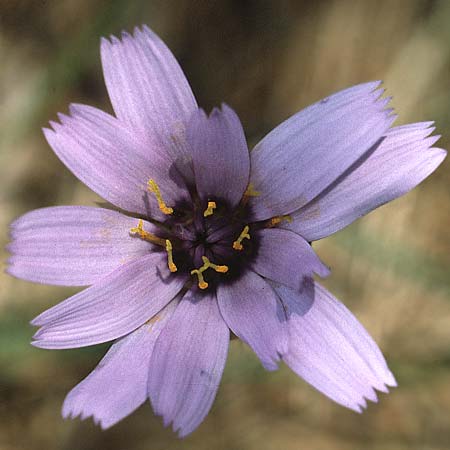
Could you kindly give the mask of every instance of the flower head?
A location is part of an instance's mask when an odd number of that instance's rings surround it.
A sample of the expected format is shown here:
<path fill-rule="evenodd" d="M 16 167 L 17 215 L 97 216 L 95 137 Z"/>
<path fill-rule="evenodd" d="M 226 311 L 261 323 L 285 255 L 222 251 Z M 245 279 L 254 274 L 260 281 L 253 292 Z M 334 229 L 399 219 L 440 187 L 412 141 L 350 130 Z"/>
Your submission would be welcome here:
<path fill-rule="evenodd" d="M 358 85 L 337 93 L 305 109 L 278 126 L 249 152 L 239 117 L 226 104 L 208 114 L 199 109 L 187 81 L 172 54 L 153 32 L 146 27 L 101 41 L 103 72 L 116 117 L 85 105 L 70 105 L 70 115 L 62 115 L 43 132 L 56 154 L 80 180 L 120 210 L 73 206 L 46 208 L 30 212 L 12 223 L 9 274 L 40 283 L 89 287 L 36 317 L 31 324 L 41 327 L 34 336 L 34 346 L 50 349 L 74 348 L 116 340 L 97 368 L 68 394 L 63 407 L 64 417 L 92 417 L 105 429 L 125 417 L 149 398 L 155 412 L 183 436 L 194 430 L 206 416 L 215 397 L 228 351 L 231 331 L 252 348 L 267 370 L 276 370 L 280 360 L 320 391 L 345 407 L 358 411 L 377 398 L 374 389 L 384 391 L 397 384 L 376 344 L 348 310 L 312 278 L 314 274 L 324 277 L 330 272 L 313 251 L 311 242 L 332 234 L 373 209 L 409 191 L 438 167 L 446 152 L 433 146 L 431 121 L 390 128 L 395 118 L 376 82 Z"/>

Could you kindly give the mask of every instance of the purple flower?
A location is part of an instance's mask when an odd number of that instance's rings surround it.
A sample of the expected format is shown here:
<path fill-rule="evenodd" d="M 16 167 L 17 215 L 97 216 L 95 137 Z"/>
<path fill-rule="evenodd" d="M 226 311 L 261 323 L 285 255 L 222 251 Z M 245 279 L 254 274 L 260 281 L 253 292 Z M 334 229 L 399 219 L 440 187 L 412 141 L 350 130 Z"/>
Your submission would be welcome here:
<path fill-rule="evenodd" d="M 116 340 L 97 368 L 68 394 L 63 407 L 63 417 L 91 417 L 104 428 L 112 426 L 149 399 L 155 411 L 183 437 L 194 430 L 206 416 L 214 400 L 226 360 L 231 331 L 252 348 L 267 370 L 276 370 L 280 361 L 337 403 L 360 412 L 368 400 L 377 401 L 375 389 L 384 392 L 397 384 L 376 344 L 350 312 L 312 277 L 330 273 L 309 244 L 337 231 L 373 209 L 406 193 L 434 171 L 445 157 L 445 151 L 432 147 L 436 141 L 430 121 L 391 128 L 394 117 L 376 82 L 358 85 L 337 93 L 297 113 L 273 130 L 249 153 L 240 120 L 228 105 L 212 111 L 209 116 L 199 109 L 187 81 L 169 49 L 146 27 L 101 42 L 101 56 L 106 84 L 116 117 L 86 105 L 70 105 L 70 115 L 59 115 L 60 122 L 43 131 L 54 152 L 78 178 L 119 210 L 75 206 L 45 208 L 30 212 L 12 223 L 9 274 L 34 282 L 89 287 L 36 317 L 32 324 L 40 327 L 32 345 L 48 349 L 76 348 Z"/>

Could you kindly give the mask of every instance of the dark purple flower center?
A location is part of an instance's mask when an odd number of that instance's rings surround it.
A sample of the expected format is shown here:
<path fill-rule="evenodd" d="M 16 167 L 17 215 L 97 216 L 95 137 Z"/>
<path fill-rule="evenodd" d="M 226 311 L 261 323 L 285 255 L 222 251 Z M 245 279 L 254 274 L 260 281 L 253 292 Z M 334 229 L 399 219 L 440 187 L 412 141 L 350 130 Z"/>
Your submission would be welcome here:
<path fill-rule="evenodd" d="M 233 281 L 243 274 L 257 254 L 258 244 L 258 238 L 255 225 L 251 225 L 251 211 L 245 201 L 233 209 L 225 200 L 219 198 L 209 199 L 205 202 L 197 198 L 191 202 L 180 202 L 174 205 L 172 214 L 167 215 L 167 220 L 161 224 L 159 237 L 165 239 L 168 258 L 169 268 L 172 262 L 176 267 L 176 271 L 172 269 L 173 275 L 189 273 L 199 288 L 204 289 L 215 288 L 218 283 L 227 283 Z M 170 249 L 167 249 L 168 240 Z"/>
<path fill-rule="evenodd" d="M 142 221 L 135 227 L 130 230 L 133 235 L 156 244 L 156 251 L 165 252 L 169 269 L 173 276 L 191 276 L 193 286 L 197 286 L 200 290 L 215 289 L 219 283 L 227 283 L 232 282 L 244 274 L 253 260 L 257 257 L 259 244 L 258 229 L 267 226 L 272 226 L 278 222 L 253 223 L 251 209 L 248 203 L 249 196 L 256 194 L 250 189 L 245 192 L 238 206 L 232 207 L 224 198 L 214 198 L 202 199 L 195 191 L 191 191 L 191 199 L 177 202 L 172 206 L 168 206 L 164 201 L 158 185 L 151 179 L 148 184 L 149 190 L 155 195 L 160 209 L 166 219 L 161 222 L 152 221 L 158 226 L 158 231 L 153 234 L 144 229 Z"/>

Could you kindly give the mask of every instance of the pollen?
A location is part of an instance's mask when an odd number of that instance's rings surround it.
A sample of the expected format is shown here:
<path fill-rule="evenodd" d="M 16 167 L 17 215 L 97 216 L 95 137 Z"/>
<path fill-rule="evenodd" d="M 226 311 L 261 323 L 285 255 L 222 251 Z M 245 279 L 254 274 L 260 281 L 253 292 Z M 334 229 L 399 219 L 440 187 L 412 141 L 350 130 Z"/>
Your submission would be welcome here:
<path fill-rule="evenodd" d="M 284 215 L 280 216 L 276 216 L 270 219 L 269 220 L 267 223 L 267 227 L 270 228 L 275 226 L 285 220 L 289 223 L 293 222 L 292 221 L 292 217 L 289 215 Z"/>
<path fill-rule="evenodd" d="M 177 267 L 174 262 L 173 259 L 173 255 L 172 251 L 173 249 L 171 241 L 168 239 L 165 240 L 166 251 L 168 255 L 168 267 L 171 273 L 172 272 L 173 273 L 177 271 Z"/>
<path fill-rule="evenodd" d="M 148 188 L 155 196 L 157 200 L 159 208 L 163 214 L 170 215 L 173 213 L 173 208 L 167 206 L 162 197 L 159 187 L 156 182 L 152 179 L 151 178 L 148 182 Z"/>
<path fill-rule="evenodd" d="M 245 192 L 244 191 L 244 196 L 249 197 L 255 197 L 260 195 L 260 192 L 255 190 L 252 183 L 249 183 L 249 184 Z"/>
<path fill-rule="evenodd" d="M 204 211 L 203 216 L 206 217 L 213 215 L 214 211 L 214 210 L 217 207 L 216 202 L 212 201 L 209 201 L 207 207 L 208 208 Z"/>
<path fill-rule="evenodd" d="M 236 250 L 240 251 L 243 250 L 243 246 L 242 243 L 243 239 L 250 239 L 249 228 L 249 227 L 250 226 L 246 225 L 238 238 L 238 239 L 233 242 L 233 249 Z"/>
<path fill-rule="evenodd" d="M 191 270 L 191 275 L 197 275 L 198 279 L 198 287 L 203 290 L 207 288 L 209 285 L 204 279 L 203 272 L 210 268 L 214 270 L 219 273 L 227 273 L 229 269 L 227 265 L 218 265 L 211 262 L 206 256 L 202 256 L 203 265 L 197 269 Z"/>
<path fill-rule="evenodd" d="M 164 239 L 158 237 L 148 232 L 143 229 L 143 220 L 141 219 L 140 218 L 137 227 L 134 227 L 130 229 L 130 233 L 137 236 L 142 239 L 164 247 L 166 244 L 164 240 Z"/>
<path fill-rule="evenodd" d="M 260 192 L 255 190 L 252 183 L 249 183 L 246 190 L 243 195 L 241 202 L 241 205 L 244 206 L 247 204 L 248 200 L 252 197 L 256 197 L 260 195 L 261 194 Z"/>

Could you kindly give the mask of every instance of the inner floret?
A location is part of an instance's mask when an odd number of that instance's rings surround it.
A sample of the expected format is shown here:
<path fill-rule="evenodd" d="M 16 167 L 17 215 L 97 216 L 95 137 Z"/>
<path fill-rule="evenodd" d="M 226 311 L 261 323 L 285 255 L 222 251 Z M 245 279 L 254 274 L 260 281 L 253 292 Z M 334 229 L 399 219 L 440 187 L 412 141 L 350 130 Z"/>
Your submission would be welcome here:
<path fill-rule="evenodd" d="M 193 283 L 201 290 L 216 287 L 218 283 L 227 283 L 234 280 L 243 274 L 248 268 L 250 263 L 256 256 L 258 247 L 257 226 L 251 224 L 251 211 L 244 198 L 237 207 L 232 208 L 226 200 L 219 198 L 202 200 L 195 192 L 189 201 L 183 200 L 169 206 L 163 199 L 164 195 L 154 180 L 149 180 L 148 189 L 156 198 L 159 208 L 167 218 L 161 222 L 154 221 L 149 216 L 148 220 L 157 225 L 157 231 L 153 234 L 145 229 L 143 220 L 139 220 L 137 226 L 130 229 L 130 233 L 137 237 L 148 241 L 155 245 L 154 251 L 165 252 L 169 270 L 175 276 L 182 274 L 189 274 Z"/>

